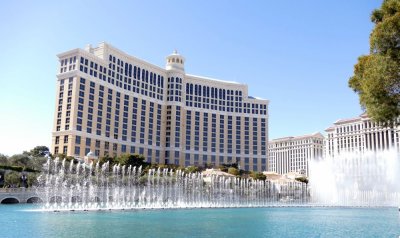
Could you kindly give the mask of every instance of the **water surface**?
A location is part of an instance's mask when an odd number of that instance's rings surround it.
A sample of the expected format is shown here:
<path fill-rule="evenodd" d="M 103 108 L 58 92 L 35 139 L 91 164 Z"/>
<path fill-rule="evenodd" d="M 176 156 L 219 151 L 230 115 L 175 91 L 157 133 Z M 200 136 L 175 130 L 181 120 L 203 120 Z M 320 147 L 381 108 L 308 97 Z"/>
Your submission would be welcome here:
<path fill-rule="evenodd" d="M 319 208 L 301 207 L 267 208 L 205 209 L 138 210 L 129 211 L 75 212 L 38 212 L 26 211 L 36 208 L 28 205 L 0 205 L 0 222 L 1 226 L 0 237 L 27 237 L 31 238 L 40 237 L 231 237 L 365 237 L 400 237 L 400 216 L 397 208 Z"/>

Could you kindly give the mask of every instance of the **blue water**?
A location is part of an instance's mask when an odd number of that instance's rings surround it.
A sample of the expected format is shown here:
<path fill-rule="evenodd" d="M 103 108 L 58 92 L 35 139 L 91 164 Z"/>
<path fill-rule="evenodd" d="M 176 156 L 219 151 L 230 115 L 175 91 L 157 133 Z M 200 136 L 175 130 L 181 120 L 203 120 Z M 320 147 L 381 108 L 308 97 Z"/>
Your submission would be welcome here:
<path fill-rule="evenodd" d="M 159 210 L 115 211 L 91 212 L 34 212 L 25 210 L 35 208 L 29 205 L 0 205 L 0 237 L 116 237 L 230 237 L 364 237 L 400 237 L 400 214 L 397 208 L 249 208 L 227 209 L 193 209 Z"/>

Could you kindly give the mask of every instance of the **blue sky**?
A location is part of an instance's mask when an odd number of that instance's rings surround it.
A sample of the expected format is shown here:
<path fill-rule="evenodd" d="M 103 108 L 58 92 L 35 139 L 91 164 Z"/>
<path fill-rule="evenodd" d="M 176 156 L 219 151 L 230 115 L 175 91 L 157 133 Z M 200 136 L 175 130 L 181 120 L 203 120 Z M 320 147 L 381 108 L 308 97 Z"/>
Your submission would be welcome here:
<path fill-rule="evenodd" d="M 265 1 L 206 0 L 200 1 L 116 1 L 70 0 L 66 1 L 4 1 L 0 9 L 1 51 L 0 66 L 0 153 L 10 155 L 30 149 L 37 145 L 50 145 L 55 103 L 55 77 L 58 64 L 56 54 L 75 48 L 82 48 L 87 44 L 96 45 L 103 40 L 130 54 L 162 67 L 166 56 L 176 49 L 187 58 L 185 68 L 187 73 L 249 84 L 249 94 L 270 100 L 269 139 L 286 136 L 322 132 L 337 119 L 357 116 L 362 112 L 356 95 L 348 88 L 347 83 L 358 57 L 369 52 L 369 35 L 373 27 L 370 18 L 371 11 L 381 5 L 381 1 L 349 0 Z"/>

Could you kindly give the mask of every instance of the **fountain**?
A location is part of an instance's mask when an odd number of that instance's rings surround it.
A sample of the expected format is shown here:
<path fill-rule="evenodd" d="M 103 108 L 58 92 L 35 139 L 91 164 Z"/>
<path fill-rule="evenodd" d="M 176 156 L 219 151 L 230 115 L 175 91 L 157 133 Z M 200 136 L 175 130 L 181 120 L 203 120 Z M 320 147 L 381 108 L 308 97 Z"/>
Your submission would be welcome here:
<path fill-rule="evenodd" d="M 323 160 L 318 160 L 310 162 L 310 181 L 312 201 L 314 205 L 345 206 L 391 206 L 398 207 L 400 203 L 400 161 L 398 152 L 395 150 L 385 150 L 387 151 L 369 152 L 363 154 L 357 153 L 349 153 L 343 154 L 339 157 L 331 158 L 329 157 Z"/>
<path fill-rule="evenodd" d="M 152 168 L 145 172 L 142 167 L 138 167 L 93 163 L 88 164 L 80 162 L 76 163 L 49 159 L 45 166 L 45 172 L 40 176 L 37 192 L 44 202 L 44 210 L 56 211 L 67 210 L 90 210 L 168 208 L 206 208 L 239 207 L 298 206 L 388 206 L 398 207 L 400 203 L 400 166 L 398 153 L 393 150 L 388 151 L 370 152 L 362 155 L 355 153 L 344 154 L 337 158 L 329 158 L 310 162 L 310 186 L 297 181 L 265 181 L 248 178 L 230 177 L 218 175 L 211 175 L 207 178 L 201 173 L 186 173 L 181 170 L 174 170 L 167 168 Z"/>
<path fill-rule="evenodd" d="M 115 165 L 110 167 L 109 163 L 105 163 L 101 166 L 97 163 L 86 164 L 79 162 L 75 164 L 71 162 L 68 167 L 65 160 L 61 161 L 57 159 L 48 161 L 45 166 L 45 172 L 40 176 L 37 191 L 44 201 L 43 209 L 52 211 L 73 210 L 143 209 L 152 208 L 162 209 L 167 208 L 205 208 L 238 207 L 259 207 L 283 205 L 299 205 L 305 203 L 307 199 L 307 188 L 303 183 L 295 181 L 284 184 L 277 184 L 270 181 L 255 180 L 250 178 L 241 178 L 212 175 L 206 179 L 202 173 L 186 173 L 181 170 L 174 170 L 166 168 L 149 169 L 146 173 L 139 167 Z"/>

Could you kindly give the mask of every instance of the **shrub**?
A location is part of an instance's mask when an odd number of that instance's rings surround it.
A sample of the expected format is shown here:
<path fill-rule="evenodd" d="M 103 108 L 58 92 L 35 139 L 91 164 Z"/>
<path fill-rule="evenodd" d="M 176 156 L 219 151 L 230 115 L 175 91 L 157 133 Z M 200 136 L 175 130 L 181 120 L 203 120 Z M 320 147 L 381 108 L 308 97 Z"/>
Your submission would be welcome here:
<path fill-rule="evenodd" d="M 255 171 L 251 172 L 250 176 L 254 179 L 261 180 L 266 180 L 266 175 L 262 174 L 264 173 L 258 172 L 253 172 Z"/>
<path fill-rule="evenodd" d="M 199 167 L 195 166 L 190 166 L 186 168 L 185 171 L 187 173 L 195 173 L 200 171 Z"/>
<path fill-rule="evenodd" d="M 296 178 L 296 181 L 302 182 L 303 183 L 308 184 L 309 181 L 307 177 L 300 177 Z"/>
<path fill-rule="evenodd" d="M 20 184 L 20 173 L 13 171 L 8 173 L 5 176 L 5 180 L 4 182 L 5 186 L 16 187 L 18 187 Z"/>
<path fill-rule="evenodd" d="M 229 167 L 231 168 L 228 168 L 228 173 L 236 176 L 240 174 L 238 169 L 233 167 Z"/>

